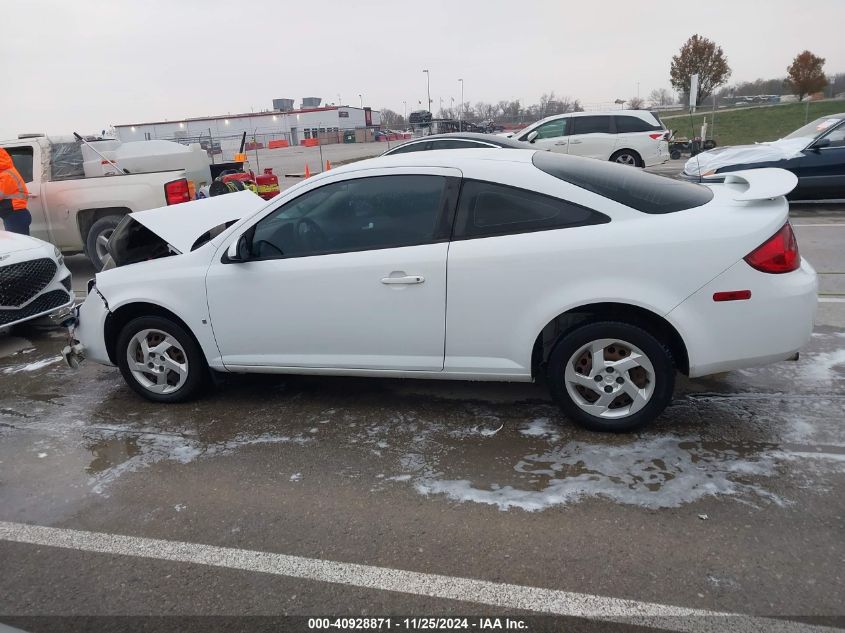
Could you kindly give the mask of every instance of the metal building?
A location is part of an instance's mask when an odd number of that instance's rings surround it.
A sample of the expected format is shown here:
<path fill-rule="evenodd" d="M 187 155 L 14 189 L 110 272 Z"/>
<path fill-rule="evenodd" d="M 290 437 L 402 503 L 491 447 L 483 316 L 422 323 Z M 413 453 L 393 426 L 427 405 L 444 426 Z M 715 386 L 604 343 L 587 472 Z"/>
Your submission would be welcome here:
<path fill-rule="evenodd" d="M 245 131 L 248 138 L 254 138 L 258 143 L 276 139 L 284 139 L 293 145 L 299 145 L 302 140 L 314 138 L 342 137 L 342 131 L 376 127 L 381 123 L 380 113 L 371 109 L 346 106 L 325 106 L 286 111 L 271 111 L 147 122 L 121 124 L 114 126 L 116 137 L 124 142 L 141 140 L 162 139 L 186 142 L 210 142 L 213 146 L 220 139 L 238 139 Z M 324 142 L 341 142 L 342 138 L 336 141 L 329 139 Z"/>

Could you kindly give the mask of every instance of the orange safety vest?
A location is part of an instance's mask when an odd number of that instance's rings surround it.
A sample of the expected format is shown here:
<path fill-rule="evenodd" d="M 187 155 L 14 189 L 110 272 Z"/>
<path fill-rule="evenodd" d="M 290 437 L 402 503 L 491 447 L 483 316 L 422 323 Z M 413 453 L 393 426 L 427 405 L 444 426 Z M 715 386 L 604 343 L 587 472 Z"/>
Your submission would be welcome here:
<path fill-rule="evenodd" d="M 5 149 L 0 148 L 0 201 L 5 200 L 10 200 L 14 211 L 27 209 L 28 191 L 22 177 L 14 166 L 11 157 Z"/>

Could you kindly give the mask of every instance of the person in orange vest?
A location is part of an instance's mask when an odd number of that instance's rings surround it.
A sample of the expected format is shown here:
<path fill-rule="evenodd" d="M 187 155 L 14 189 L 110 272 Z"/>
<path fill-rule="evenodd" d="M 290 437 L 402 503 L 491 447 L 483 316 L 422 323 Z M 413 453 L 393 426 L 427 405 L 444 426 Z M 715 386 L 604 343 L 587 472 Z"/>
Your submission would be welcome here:
<path fill-rule="evenodd" d="M 27 207 L 28 191 L 22 177 L 15 167 L 11 157 L 5 149 L 0 148 L 0 219 L 2 219 L 5 230 L 29 236 L 29 229 L 31 222 L 31 215 Z"/>

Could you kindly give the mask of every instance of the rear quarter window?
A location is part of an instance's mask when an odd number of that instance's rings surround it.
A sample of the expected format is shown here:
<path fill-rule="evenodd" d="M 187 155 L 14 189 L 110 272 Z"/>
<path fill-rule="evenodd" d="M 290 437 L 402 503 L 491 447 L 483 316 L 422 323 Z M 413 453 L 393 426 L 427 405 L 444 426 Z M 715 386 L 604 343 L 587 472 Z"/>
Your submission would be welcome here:
<path fill-rule="evenodd" d="M 661 131 L 664 129 L 658 125 L 653 125 L 638 117 L 626 115 L 616 115 L 615 120 L 617 133 L 649 132 L 656 131 Z"/>
<path fill-rule="evenodd" d="M 591 209 L 554 197 L 505 185 L 483 181 L 465 180 L 461 189 L 455 226 L 455 239 L 465 239 L 584 226 L 609 222 L 608 217 Z"/>
<path fill-rule="evenodd" d="M 648 173 L 637 168 L 604 161 L 557 154 L 549 152 L 536 152 L 532 159 L 535 167 L 559 179 L 597 194 L 644 213 L 655 214 L 671 213 L 704 205 L 713 198 L 712 190 L 704 186 Z"/>

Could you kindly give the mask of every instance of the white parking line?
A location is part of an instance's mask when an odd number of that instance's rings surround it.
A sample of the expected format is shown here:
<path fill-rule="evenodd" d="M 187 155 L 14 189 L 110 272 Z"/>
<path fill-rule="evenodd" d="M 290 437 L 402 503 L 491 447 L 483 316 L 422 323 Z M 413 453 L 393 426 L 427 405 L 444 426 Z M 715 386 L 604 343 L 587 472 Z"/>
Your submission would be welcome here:
<path fill-rule="evenodd" d="M 791 621 L 710 611 L 534 587 L 308 558 L 267 552 L 49 527 L 0 521 L 0 540 L 89 552 L 221 567 L 383 591 L 389 591 L 548 614 L 626 623 L 684 632 L 717 632 L 756 631 L 771 633 L 829 633 L 837 629 Z"/>

